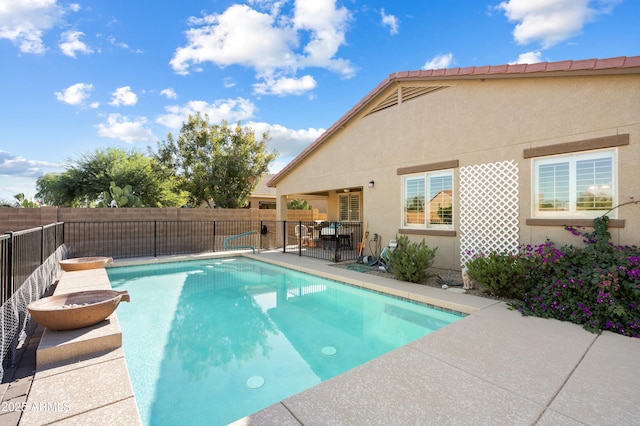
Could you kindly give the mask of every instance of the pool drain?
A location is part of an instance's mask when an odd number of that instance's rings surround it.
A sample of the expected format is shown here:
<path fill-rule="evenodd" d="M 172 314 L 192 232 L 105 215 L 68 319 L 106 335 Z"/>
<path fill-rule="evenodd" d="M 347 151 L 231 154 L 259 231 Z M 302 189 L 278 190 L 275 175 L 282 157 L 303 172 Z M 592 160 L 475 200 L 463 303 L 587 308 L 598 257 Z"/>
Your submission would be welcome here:
<path fill-rule="evenodd" d="M 331 346 L 324 346 L 321 351 L 323 355 L 330 356 L 332 356 L 336 354 L 337 353 L 337 349 L 335 347 Z"/>
<path fill-rule="evenodd" d="M 257 389 L 263 386 L 265 381 L 263 377 L 259 376 L 251 376 L 247 381 L 247 386 L 252 389 Z"/>

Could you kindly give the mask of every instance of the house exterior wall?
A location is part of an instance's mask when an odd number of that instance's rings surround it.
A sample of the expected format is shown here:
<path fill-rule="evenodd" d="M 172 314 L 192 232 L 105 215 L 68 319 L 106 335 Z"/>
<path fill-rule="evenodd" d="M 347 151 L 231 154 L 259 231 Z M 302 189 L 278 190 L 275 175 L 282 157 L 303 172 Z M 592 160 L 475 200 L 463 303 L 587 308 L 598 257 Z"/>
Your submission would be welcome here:
<path fill-rule="evenodd" d="M 532 158 L 525 158 L 524 150 L 627 134 L 629 144 L 615 147 L 617 154 L 617 202 L 624 202 L 640 194 L 640 77 L 638 74 L 540 77 L 408 82 L 401 85 L 439 85 L 447 87 L 365 116 L 368 111 L 367 106 L 277 182 L 278 195 L 329 191 L 329 219 L 334 220 L 337 213 L 335 189 L 362 187 L 363 221 L 368 220 L 370 232 L 380 234 L 385 242 L 402 233 L 402 178 L 397 169 L 454 160 L 459 162 L 454 171 L 453 233 L 434 232 L 410 233 L 410 239 L 418 241 L 424 238 L 430 247 L 438 247 L 435 267 L 460 269 L 460 167 L 507 161 L 517 162 L 519 187 L 518 236 L 520 243 L 539 244 L 548 238 L 557 243 L 581 243 L 560 225 L 532 221 Z M 609 216 L 624 220 L 624 227 L 610 229 L 614 244 L 640 244 L 640 206 L 630 205 L 616 210 Z M 383 99 L 399 87 L 392 85 L 375 99 Z M 375 188 L 368 188 L 367 183 L 375 180 Z"/>

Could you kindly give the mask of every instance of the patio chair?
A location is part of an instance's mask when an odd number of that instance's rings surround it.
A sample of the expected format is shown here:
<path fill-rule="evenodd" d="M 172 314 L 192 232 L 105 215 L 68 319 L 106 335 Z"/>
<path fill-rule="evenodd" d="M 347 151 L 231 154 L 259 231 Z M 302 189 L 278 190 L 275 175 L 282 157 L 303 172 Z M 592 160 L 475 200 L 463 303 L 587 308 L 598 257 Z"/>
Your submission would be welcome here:
<path fill-rule="evenodd" d="M 303 225 L 296 225 L 294 229 L 297 242 L 298 240 L 302 246 L 306 246 L 309 245 L 309 241 L 312 239 L 310 238 L 307 226 Z"/>

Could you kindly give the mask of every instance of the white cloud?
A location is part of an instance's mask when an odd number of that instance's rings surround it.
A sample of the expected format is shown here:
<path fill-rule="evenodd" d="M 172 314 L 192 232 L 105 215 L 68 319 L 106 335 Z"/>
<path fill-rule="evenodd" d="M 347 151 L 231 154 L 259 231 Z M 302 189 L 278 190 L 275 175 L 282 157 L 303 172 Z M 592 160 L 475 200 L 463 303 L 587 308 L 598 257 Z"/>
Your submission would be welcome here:
<path fill-rule="evenodd" d="M 77 31 L 67 31 L 61 34 L 61 41 L 59 47 L 64 54 L 71 57 L 76 58 L 76 54 L 77 52 L 86 54 L 93 53 L 93 50 L 80 40 L 80 37 L 84 36 L 84 33 Z"/>
<path fill-rule="evenodd" d="M 136 104 L 138 99 L 136 93 L 132 92 L 130 86 L 125 86 L 117 89 L 112 94 L 112 101 L 108 104 L 115 106 L 132 106 Z"/>
<path fill-rule="evenodd" d="M 273 79 L 269 78 L 263 83 L 258 83 L 254 84 L 254 90 L 256 94 L 262 94 L 283 96 L 285 95 L 292 94 L 299 95 L 314 89 L 317 85 L 315 80 L 311 75 L 306 75 L 300 78 L 290 78 L 286 77 Z"/>
<path fill-rule="evenodd" d="M 509 21 L 518 23 L 513 31 L 513 35 L 516 42 L 522 45 L 537 41 L 546 49 L 580 33 L 584 25 L 593 20 L 597 15 L 610 12 L 622 0 L 602 0 L 598 1 L 586 0 L 544 0 L 540 1 L 522 0 L 508 0 L 499 4 L 497 8 L 503 10 Z"/>
<path fill-rule="evenodd" d="M 450 67 L 453 60 L 453 53 L 446 53 L 448 54 L 437 55 L 431 60 L 426 62 L 426 64 L 421 68 L 426 70 L 431 69 L 444 69 Z"/>
<path fill-rule="evenodd" d="M 245 121 L 253 117 L 256 109 L 255 105 L 250 100 L 242 98 L 219 100 L 213 103 L 209 103 L 205 101 L 191 101 L 181 107 L 176 105 L 165 107 L 167 113 L 157 118 L 156 122 L 165 126 L 171 129 L 179 129 L 183 123 L 187 121 L 189 115 L 195 115 L 198 113 L 209 116 L 209 122 L 214 124 L 224 120 L 231 122 Z"/>
<path fill-rule="evenodd" d="M 177 49 L 170 63 L 175 71 L 182 74 L 187 74 L 191 64 L 200 64 L 206 62 L 211 62 L 223 67 L 234 64 L 244 65 L 258 69 L 269 69 L 284 66 L 291 66 L 295 64 L 295 56 L 290 49 L 297 41 L 295 35 L 291 28 L 277 28 L 274 17 L 257 11 L 245 5 L 233 5 L 219 15 L 207 15 L 199 19 L 193 17 L 190 21 L 192 27 L 187 33 L 187 45 Z"/>
<path fill-rule="evenodd" d="M 90 96 L 89 92 L 93 90 L 94 88 L 92 84 L 82 83 L 77 83 L 72 85 L 60 92 L 53 92 L 56 96 L 57 100 L 70 105 L 81 105 Z"/>
<path fill-rule="evenodd" d="M 57 168 L 61 166 L 59 164 L 42 161 L 32 160 L 28 160 L 22 157 L 17 157 L 5 151 L 0 150 L 0 175 L 10 176 L 36 177 L 43 174 L 43 168 Z"/>
<path fill-rule="evenodd" d="M 348 22 L 352 17 L 346 8 L 336 8 L 335 0 L 295 0 L 295 14 L 293 20 L 294 25 L 297 30 L 304 30 L 311 31 L 309 35 L 310 40 L 304 47 L 304 52 L 308 55 L 300 59 L 300 65 L 326 68 L 341 74 L 346 77 L 351 77 L 355 74 L 355 70 L 347 60 L 333 58 L 340 46 L 346 43 L 345 34 Z"/>
<path fill-rule="evenodd" d="M 110 114 L 107 118 L 106 124 L 102 123 L 97 125 L 99 136 L 106 137 L 113 139 L 119 139 L 127 143 L 142 142 L 154 142 L 159 139 L 146 127 L 147 121 L 144 117 L 131 120 L 127 117 L 119 114 Z"/>
<path fill-rule="evenodd" d="M 177 99 L 177 95 L 174 89 L 172 88 L 165 88 L 167 89 L 163 89 L 160 93 L 163 95 L 168 99 Z"/>
<path fill-rule="evenodd" d="M 260 9 L 269 11 L 273 15 L 278 15 L 283 6 L 287 3 L 287 0 L 248 0 L 247 3 Z"/>
<path fill-rule="evenodd" d="M 119 41 L 113 36 L 107 36 L 106 39 L 111 45 L 127 50 L 134 53 L 144 53 L 143 50 L 139 49 L 135 49 L 129 46 L 127 43 Z M 102 34 L 98 34 L 98 37 L 102 37 Z"/>
<path fill-rule="evenodd" d="M 398 34 L 399 30 L 398 25 L 399 27 L 399 22 L 396 16 L 392 15 L 386 15 L 384 9 L 381 9 L 381 12 L 382 24 L 389 27 L 391 35 L 393 35 Z"/>
<path fill-rule="evenodd" d="M 520 54 L 518 58 L 515 62 L 511 62 L 510 64 L 530 64 L 535 63 L 542 62 L 541 57 L 541 52 L 539 51 L 531 51 L 533 52 L 528 52 Z"/>
<path fill-rule="evenodd" d="M 183 74 L 200 69 L 198 65 L 209 62 L 222 67 L 237 65 L 253 68 L 259 80 L 275 75 L 296 80 L 296 70 L 307 67 L 316 67 L 328 69 L 346 77 L 351 77 L 356 71 L 347 60 L 335 57 L 340 46 L 345 44 L 345 32 L 350 15 L 346 8 L 336 8 L 335 0 L 296 0 L 292 15 L 281 10 L 286 1 L 253 0 L 252 4 L 269 9 L 270 13 L 263 13 L 246 5 L 234 4 L 220 14 L 205 15 L 201 18 L 190 18 L 191 28 L 186 32 L 187 42 L 185 46 L 177 48 L 170 63 L 176 73 Z M 296 87 L 294 93 L 301 94 Z"/>
<path fill-rule="evenodd" d="M 11 40 L 24 53 L 42 54 L 46 50 L 42 40 L 44 32 L 56 26 L 61 20 L 63 13 L 62 7 L 56 4 L 56 0 L 3 0 L 0 4 L 0 38 Z"/>
<path fill-rule="evenodd" d="M 126 43 L 117 41 L 114 36 L 109 36 L 108 38 L 107 36 L 107 41 L 111 44 L 118 47 L 125 49 L 130 49 L 129 45 Z"/>
<path fill-rule="evenodd" d="M 270 140 L 268 144 L 270 150 L 276 149 L 279 154 L 278 160 L 282 160 L 287 159 L 287 162 L 293 158 L 325 132 L 325 129 L 317 129 L 313 128 L 297 130 L 287 128 L 278 124 L 272 124 L 261 122 L 248 122 L 242 124 L 252 128 L 255 132 L 258 139 L 264 132 L 268 132 Z"/>

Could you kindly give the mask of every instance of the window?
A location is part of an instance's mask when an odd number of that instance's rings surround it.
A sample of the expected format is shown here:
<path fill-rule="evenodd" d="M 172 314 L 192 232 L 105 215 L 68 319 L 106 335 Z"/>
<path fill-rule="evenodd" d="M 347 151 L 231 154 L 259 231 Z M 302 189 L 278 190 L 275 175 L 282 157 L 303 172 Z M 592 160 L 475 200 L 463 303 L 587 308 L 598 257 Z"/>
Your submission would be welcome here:
<path fill-rule="evenodd" d="M 360 221 L 360 198 L 359 194 L 355 193 L 356 194 L 347 194 L 339 196 L 339 221 L 344 222 L 348 221 L 352 221 L 356 222 Z"/>
<path fill-rule="evenodd" d="M 594 218 L 606 212 L 615 205 L 615 150 L 610 150 L 594 152 L 570 154 L 534 160 L 534 215 L 538 217 L 588 218 Z"/>
<path fill-rule="evenodd" d="M 453 229 L 453 170 L 408 175 L 403 177 L 403 227 L 425 229 Z"/>

